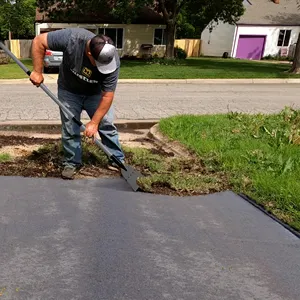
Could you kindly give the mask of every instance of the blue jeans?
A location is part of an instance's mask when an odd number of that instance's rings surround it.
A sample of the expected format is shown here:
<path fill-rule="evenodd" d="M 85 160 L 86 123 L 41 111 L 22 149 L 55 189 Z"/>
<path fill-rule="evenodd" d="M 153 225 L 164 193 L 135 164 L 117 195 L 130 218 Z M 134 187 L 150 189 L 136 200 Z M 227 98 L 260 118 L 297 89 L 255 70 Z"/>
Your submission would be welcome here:
<path fill-rule="evenodd" d="M 81 142 L 80 127 L 71 119 L 64 114 L 60 108 L 60 113 L 62 124 L 62 142 L 64 154 L 64 159 L 63 166 L 67 165 L 76 167 L 80 167 L 82 164 L 82 153 Z M 75 116 L 79 121 L 82 111 L 85 110 L 91 119 L 92 118 L 99 105 L 101 99 L 101 95 L 86 96 L 82 95 L 74 94 L 59 87 L 58 90 L 58 98 Z M 113 107 L 111 107 L 107 114 L 103 118 L 99 126 L 99 133 L 102 142 L 108 149 L 112 153 L 120 160 L 124 160 L 125 157 L 120 145 L 117 129 L 113 123 Z"/>

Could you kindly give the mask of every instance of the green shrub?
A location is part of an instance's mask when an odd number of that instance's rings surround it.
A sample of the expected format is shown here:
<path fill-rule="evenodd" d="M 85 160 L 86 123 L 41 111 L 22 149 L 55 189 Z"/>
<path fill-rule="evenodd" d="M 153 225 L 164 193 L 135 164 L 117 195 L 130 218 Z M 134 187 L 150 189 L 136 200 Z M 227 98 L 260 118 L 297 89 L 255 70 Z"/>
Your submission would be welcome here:
<path fill-rule="evenodd" d="M 181 48 L 177 47 L 175 47 L 174 50 L 174 54 L 175 58 L 181 59 L 185 59 L 187 58 L 187 54 L 186 51 Z"/>
<path fill-rule="evenodd" d="M 269 55 L 271 54 L 268 55 L 263 57 L 262 59 L 265 60 L 283 61 L 293 61 L 293 58 L 288 56 L 286 57 L 287 56 L 273 55 Z"/>
<path fill-rule="evenodd" d="M 164 65 L 170 66 L 171 65 L 173 66 L 184 65 L 183 61 L 182 59 L 174 58 L 153 58 L 147 62 L 147 64 Z"/>
<path fill-rule="evenodd" d="M 8 55 L 6 55 L 6 53 L 2 50 L 0 50 L 0 65 L 8 64 L 10 61 L 10 59 Z"/>

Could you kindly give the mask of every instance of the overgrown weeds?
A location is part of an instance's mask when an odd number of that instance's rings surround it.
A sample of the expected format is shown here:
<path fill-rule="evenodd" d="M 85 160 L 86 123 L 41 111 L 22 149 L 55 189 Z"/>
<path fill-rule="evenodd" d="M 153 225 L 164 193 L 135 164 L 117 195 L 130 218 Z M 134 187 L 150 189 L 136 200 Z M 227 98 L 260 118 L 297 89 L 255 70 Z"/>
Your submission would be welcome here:
<path fill-rule="evenodd" d="M 207 194 L 214 191 L 221 191 L 229 188 L 227 179 L 222 172 L 219 173 L 211 172 L 205 168 L 203 162 L 199 160 L 187 158 L 176 158 L 173 153 L 168 153 L 159 148 L 153 148 L 151 149 L 124 147 L 126 162 L 139 170 L 146 176 L 139 179 L 139 185 L 145 192 L 175 195 L 186 195 Z M 37 150 L 32 152 L 29 156 L 21 158 L 9 163 L 0 164 L 0 175 L 17 175 L 33 177 L 56 177 L 60 176 L 63 154 L 63 149 L 60 141 L 46 143 Z M 107 169 L 108 158 L 97 146 L 87 139 L 83 138 L 82 145 L 82 157 L 83 167 L 79 172 L 77 178 L 88 177 L 118 176 L 120 174 Z"/>
<path fill-rule="evenodd" d="M 182 158 L 164 155 L 166 153 L 157 154 L 153 154 L 153 151 L 148 149 L 134 148 L 126 148 L 125 151 L 128 162 L 140 170 L 145 176 L 139 180 L 139 184 L 143 190 L 147 192 L 168 194 L 173 195 L 192 195 L 207 194 L 216 191 L 222 191 L 230 188 L 226 176 L 221 172 L 218 173 L 212 172 L 206 169 L 200 159 L 188 158 Z"/>
<path fill-rule="evenodd" d="M 267 209 L 300 231 L 300 200 L 299 196 L 300 188 L 300 111 L 287 107 L 278 114 L 266 115 L 260 114 L 252 115 L 240 113 L 231 113 L 224 115 L 192 116 L 178 116 L 165 119 L 160 122 L 160 130 L 172 139 L 178 140 L 197 154 L 208 170 L 226 173 L 235 191 L 246 194 L 253 198 Z"/>

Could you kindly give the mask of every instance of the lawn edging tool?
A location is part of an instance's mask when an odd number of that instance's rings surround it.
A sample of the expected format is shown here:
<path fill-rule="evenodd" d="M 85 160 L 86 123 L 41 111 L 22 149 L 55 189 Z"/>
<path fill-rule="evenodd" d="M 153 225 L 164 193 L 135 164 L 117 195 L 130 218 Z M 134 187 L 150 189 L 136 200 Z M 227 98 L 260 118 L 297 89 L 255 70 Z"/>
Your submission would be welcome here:
<path fill-rule="evenodd" d="M 107 156 L 110 160 L 114 162 L 120 167 L 122 176 L 124 178 L 134 191 L 138 191 L 140 188 L 137 183 L 138 178 L 143 177 L 141 173 L 130 166 L 121 162 L 121 161 L 106 148 L 98 138 L 94 138 L 94 141 L 97 146 L 102 149 L 102 150 Z M 81 131 L 85 131 L 85 126 L 80 120 L 76 119 L 74 115 L 67 107 L 63 105 L 57 97 L 46 87 L 44 83 L 41 83 L 39 86 L 65 113 L 72 120 L 79 126 Z M 9 56 L 14 60 L 25 73 L 29 76 L 31 75 L 31 71 L 19 60 L 17 58 L 1 41 L 0 46 L 7 54 Z"/>

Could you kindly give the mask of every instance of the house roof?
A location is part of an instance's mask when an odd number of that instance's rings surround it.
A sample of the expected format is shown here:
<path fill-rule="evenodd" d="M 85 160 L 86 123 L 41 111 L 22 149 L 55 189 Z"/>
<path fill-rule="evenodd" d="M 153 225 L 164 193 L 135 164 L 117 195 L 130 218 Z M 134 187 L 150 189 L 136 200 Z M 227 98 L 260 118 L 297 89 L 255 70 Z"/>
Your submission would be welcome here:
<path fill-rule="evenodd" d="M 244 14 L 237 23 L 239 25 L 300 25 L 300 8 L 298 5 L 297 0 L 279 0 L 279 4 L 275 4 L 273 0 L 244 0 L 245 10 Z"/>
<path fill-rule="evenodd" d="M 40 12 L 37 7 L 36 12 L 35 22 L 42 23 L 40 22 L 55 23 L 86 23 L 91 24 L 96 23 L 119 24 L 123 23 L 119 19 L 113 18 L 107 14 L 103 13 L 95 14 L 87 14 L 89 13 L 82 14 L 78 14 L 74 13 L 68 14 L 63 13 L 63 12 L 53 19 L 49 18 L 46 12 Z M 162 16 L 146 6 L 141 12 L 137 18 L 133 20 L 132 24 L 157 24 L 161 25 L 165 24 Z"/>

